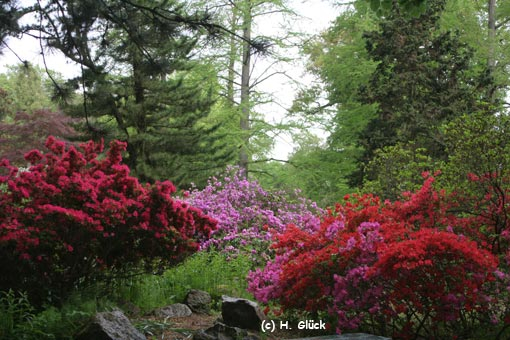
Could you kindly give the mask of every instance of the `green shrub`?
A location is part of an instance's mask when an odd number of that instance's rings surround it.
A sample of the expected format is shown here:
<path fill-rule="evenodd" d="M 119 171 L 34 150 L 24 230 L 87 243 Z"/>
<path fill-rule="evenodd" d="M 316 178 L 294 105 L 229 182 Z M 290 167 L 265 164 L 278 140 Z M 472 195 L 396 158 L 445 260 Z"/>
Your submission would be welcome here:
<path fill-rule="evenodd" d="M 234 258 L 229 258 L 226 254 L 214 251 L 202 251 L 193 255 L 177 266 L 168 270 L 162 276 L 148 275 L 135 279 L 119 281 L 117 284 L 115 300 L 129 301 L 140 307 L 145 312 L 164 305 L 183 301 L 189 289 L 198 289 L 206 291 L 217 301 L 222 295 L 229 295 L 248 298 L 254 298 L 246 290 L 247 286 L 246 277 L 251 265 L 250 261 L 246 255 L 240 255 Z"/>
<path fill-rule="evenodd" d="M 28 300 L 26 293 L 16 293 L 12 290 L 5 292 L 0 292 L 0 339 L 15 339 L 19 338 L 23 331 L 22 325 L 27 324 L 33 317 L 33 309 Z"/>
<path fill-rule="evenodd" d="M 88 321 L 96 312 L 106 310 L 112 309 L 113 305 L 107 301 L 96 299 L 92 290 L 83 290 L 75 292 L 58 308 L 53 306 L 48 307 L 36 314 L 35 309 L 29 302 L 26 293 L 16 293 L 11 290 L 7 292 L 0 292 L 0 340 L 72 340 L 75 335 L 85 326 Z"/>

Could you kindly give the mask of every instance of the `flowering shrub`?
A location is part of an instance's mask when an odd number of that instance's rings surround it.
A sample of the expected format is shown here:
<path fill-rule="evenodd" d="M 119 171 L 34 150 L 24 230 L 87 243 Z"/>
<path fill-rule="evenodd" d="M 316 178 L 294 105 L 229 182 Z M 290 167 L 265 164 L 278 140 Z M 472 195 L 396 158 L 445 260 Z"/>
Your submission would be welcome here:
<path fill-rule="evenodd" d="M 305 230 L 315 230 L 319 225 L 320 221 L 318 215 L 321 211 L 315 203 L 299 196 L 299 192 L 295 193 L 293 198 L 289 198 L 288 192 L 269 192 L 263 189 L 257 181 L 244 179 L 239 170 L 235 168 L 228 168 L 226 176 L 222 179 L 212 178 L 207 187 L 202 190 L 194 189 L 190 192 L 184 192 L 185 200 L 218 221 L 218 229 L 212 233 L 212 238 L 202 243 L 202 249 L 212 247 L 235 255 L 239 251 L 250 254 L 255 265 L 264 264 L 271 256 L 269 247 L 273 233 L 283 232 L 285 226 L 292 223 Z"/>
<path fill-rule="evenodd" d="M 502 304 L 492 289 L 495 284 L 498 260 L 489 250 L 484 235 L 476 231 L 469 219 L 456 216 L 449 212 L 454 203 L 448 201 L 445 193 L 435 191 L 432 186 L 434 178 L 425 173 L 426 180 L 422 188 L 414 193 L 406 193 L 406 201 L 382 202 L 373 195 L 347 196 L 344 203 L 327 212 L 317 230 L 304 230 L 292 225 L 276 236 L 273 247 L 277 256 L 262 269 L 258 269 L 249 273 L 249 290 L 261 303 L 276 302 L 288 310 L 304 310 L 314 314 L 327 313 L 338 332 L 355 328 L 403 339 L 452 337 L 468 330 L 480 327 L 480 322 L 488 322 L 503 315 L 495 312 L 495 307 Z M 469 237 L 479 237 L 475 242 Z"/>
<path fill-rule="evenodd" d="M 108 274 L 129 270 L 143 264 L 148 271 L 174 264 L 198 249 L 199 243 L 207 239 L 217 222 L 189 204 L 172 198 L 175 188 L 169 181 L 147 185 L 140 184 L 136 178 L 130 176 L 128 167 L 122 164 L 121 152 L 125 150 L 126 144 L 118 141 L 112 142 L 105 158 L 99 160 L 96 155 L 103 150 L 103 145 L 90 142 L 80 145 L 82 153 L 73 146 L 66 148 L 64 143 L 49 136 L 45 146 L 51 151 L 45 154 L 35 150 L 28 153 L 24 156 L 32 165 L 28 171 L 20 172 L 5 159 L 0 166 L 8 170 L 8 175 L 0 177 L 0 267 L 2 271 L 0 278 L 0 290 L 14 289 L 28 292 L 32 299 L 45 299 L 49 293 L 55 299 L 61 298 L 76 285 L 102 279 Z"/>

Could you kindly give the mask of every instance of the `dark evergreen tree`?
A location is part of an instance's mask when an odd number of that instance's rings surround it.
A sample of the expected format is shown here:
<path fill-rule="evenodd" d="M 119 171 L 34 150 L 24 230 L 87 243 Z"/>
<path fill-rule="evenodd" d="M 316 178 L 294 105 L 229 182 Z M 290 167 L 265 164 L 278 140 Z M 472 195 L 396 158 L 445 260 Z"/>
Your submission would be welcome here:
<path fill-rule="evenodd" d="M 5 40 L 8 35 L 15 34 L 18 30 L 18 20 L 21 13 L 15 5 L 17 1 L 11 0 L 0 0 L 0 54 L 4 46 Z"/>
<path fill-rule="evenodd" d="M 457 116 L 479 110 L 483 92 L 479 89 L 485 86 L 482 69 L 473 63 L 473 50 L 462 42 L 455 32 L 441 30 L 438 21 L 445 5 L 445 0 L 428 1 L 427 10 L 416 19 L 402 14 L 398 5 L 395 1 L 390 15 L 381 21 L 379 30 L 365 33 L 366 47 L 370 57 L 378 64 L 367 85 L 361 87 L 358 93 L 360 102 L 377 105 L 377 114 L 360 134 L 359 141 L 364 151 L 359 163 L 359 170 L 353 173 L 350 184 L 360 185 L 364 176 L 364 167 L 374 156 L 375 151 L 385 146 L 394 145 L 398 142 L 414 141 L 418 147 L 425 148 L 433 159 L 445 159 L 444 139 L 441 135 L 439 127 Z"/>
<path fill-rule="evenodd" d="M 69 103 L 67 96 L 75 88 L 80 90 L 84 101 L 78 105 L 68 105 L 64 107 L 74 114 L 85 118 L 84 125 L 92 138 L 120 139 L 128 142 L 126 162 L 140 179 L 146 181 L 169 179 L 182 186 L 204 179 L 211 174 L 210 169 L 224 166 L 230 159 L 230 154 L 224 145 L 216 142 L 215 126 L 199 123 L 207 115 L 213 100 L 214 83 L 207 74 L 194 71 L 198 61 L 191 60 L 201 28 L 216 29 L 206 16 L 185 14 L 184 5 L 174 1 L 119 0 L 97 1 L 65 1 L 51 0 L 41 11 L 47 18 L 45 28 L 47 45 L 59 50 L 82 67 L 82 76 L 56 87 L 55 97 L 60 98 L 62 103 Z"/>

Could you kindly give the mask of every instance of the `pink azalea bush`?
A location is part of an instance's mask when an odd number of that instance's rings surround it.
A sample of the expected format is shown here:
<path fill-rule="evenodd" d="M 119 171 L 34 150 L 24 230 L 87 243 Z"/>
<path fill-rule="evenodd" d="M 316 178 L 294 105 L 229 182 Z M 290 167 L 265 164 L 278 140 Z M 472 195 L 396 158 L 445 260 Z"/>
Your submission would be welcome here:
<path fill-rule="evenodd" d="M 184 193 L 184 199 L 192 205 L 200 209 L 209 216 L 218 221 L 218 228 L 212 233 L 212 237 L 201 244 L 202 249 L 212 248 L 228 253 L 233 256 L 240 252 L 250 255 L 256 266 L 264 263 L 272 257 L 272 252 L 269 247 L 273 234 L 283 232 L 288 224 L 295 224 L 306 230 L 314 230 L 318 228 L 320 223 L 319 215 L 322 211 L 315 203 L 300 196 L 299 190 L 291 194 L 282 191 L 276 192 L 265 191 L 256 180 L 245 179 L 238 169 L 234 167 L 227 169 L 227 175 L 221 179 L 211 178 L 207 186 L 203 190 L 193 189 Z"/>

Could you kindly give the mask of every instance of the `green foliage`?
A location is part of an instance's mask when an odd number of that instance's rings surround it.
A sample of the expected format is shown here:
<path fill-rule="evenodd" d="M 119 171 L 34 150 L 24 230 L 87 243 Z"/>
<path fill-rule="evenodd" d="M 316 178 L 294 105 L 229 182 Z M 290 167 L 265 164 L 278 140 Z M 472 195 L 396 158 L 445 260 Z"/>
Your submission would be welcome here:
<path fill-rule="evenodd" d="M 5 40 L 8 35 L 12 35 L 16 33 L 18 29 L 18 20 L 20 16 L 20 12 L 18 11 L 17 4 L 16 0 L 3 0 L 0 4 L 0 54 L 2 54 L 3 44 Z"/>
<path fill-rule="evenodd" d="M 321 207 L 325 207 L 333 204 L 346 194 L 352 192 L 352 188 L 349 187 L 345 178 L 347 174 L 354 170 L 354 163 L 346 161 L 344 158 L 351 154 L 356 152 L 356 149 L 349 149 L 345 148 L 340 151 L 331 150 L 322 145 L 319 139 L 312 134 L 303 133 L 299 145 L 290 156 L 288 162 L 284 163 L 272 162 L 254 167 L 258 173 L 258 178 L 263 187 L 291 191 L 296 189 L 300 190 L 301 194 L 315 202 Z"/>
<path fill-rule="evenodd" d="M 425 11 L 427 7 L 428 0 L 396 0 L 398 1 L 390 0 L 367 0 L 370 4 L 372 10 L 380 15 L 386 15 L 397 5 L 400 10 L 404 13 L 409 16 L 417 17 Z"/>
<path fill-rule="evenodd" d="M 16 294 L 11 290 L 7 292 L 0 292 L 0 340 L 7 340 L 15 339 L 24 340 L 72 340 L 74 335 L 84 326 L 92 315 L 99 311 L 112 308 L 110 302 L 98 300 L 95 294 L 99 293 L 96 290 L 76 292 L 59 308 L 50 306 L 38 312 L 29 302 L 26 294 L 22 293 Z"/>
<path fill-rule="evenodd" d="M 118 139 L 128 142 L 126 162 L 140 180 L 150 182 L 171 178 L 178 187 L 187 187 L 191 182 L 207 178 L 215 167 L 224 167 L 230 160 L 230 152 L 217 134 L 218 125 L 203 124 L 202 120 L 207 117 L 216 95 L 217 80 L 214 69 L 203 64 L 194 58 L 202 28 L 213 29 L 214 25 L 209 22 L 210 18 L 197 13 L 189 14 L 183 1 L 131 1 L 115 0 L 106 2 L 66 2 L 65 6 L 58 1 L 49 2 L 40 10 L 55 23 L 48 31 L 48 43 L 82 66 L 82 74 L 57 87 L 55 94 L 64 105 L 64 110 L 74 116 L 82 118 L 83 128 L 91 139 L 97 140 L 103 137 L 107 141 Z M 79 89 L 82 94 L 82 102 L 78 104 L 68 100 L 69 89 Z"/>
<path fill-rule="evenodd" d="M 8 73 L 0 75 L 0 87 L 7 93 L 10 102 L 9 107 L 9 112 L 13 114 L 20 111 L 31 113 L 35 110 L 39 110 L 43 109 L 50 110 L 57 110 L 56 104 L 51 102 L 51 82 L 46 73 L 42 68 L 27 63 L 10 66 Z M 52 71 L 52 76 L 58 79 L 61 77 Z"/>
<path fill-rule="evenodd" d="M 506 1 L 499 1 L 499 3 L 497 3 L 496 11 L 496 15 L 499 20 L 504 20 L 510 18 L 510 3 Z"/>
<path fill-rule="evenodd" d="M 23 331 L 20 326 L 21 323 L 25 323 L 33 318 L 33 308 L 28 301 L 28 297 L 25 293 L 16 294 L 14 291 L 10 290 L 6 292 L 0 292 L 0 339 L 19 338 Z"/>
<path fill-rule="evenodd" d="M 251 268 L 251 262 L 247 256 L 240 255 L 230 259 L 224 254 L 212 251 L 196 253 L 178 266 L 167 271 L 162 275 L 145 275 L 128 279 L 119 279 L 112 281 L 107 287 L 103 284 L 97 284 L 75 292 L 59 307 L 47 306 L 44 310 L 37 312 L 29 303 L 26 294 L 16 294 L 12 291 L 1 293 L 0 302 L 0 340 L 21 339 L 25 340 L 52 339 L 62 339 L 71 340 L 83 327 L 90 317 L 97 312 L 111 309 L 114 305 L 109 301 L 117 301 L 121 304 L 129 301 L 139 307 L 145 312 L 173 303 L 182 302 L 189 289 L 199 289 L 209 292 L 212 296 L 214 301 L 219 301 L 223 294 L 253 299 L 251 295 L 246 292 L 247 285 L 246 276 Z M 158 322 L 137 324 L 138 328 L 155 334 L 172 325 L 164 322 Z"/>
<path fill-rule="evenodd" d="M 424 155 L 435 161 L 446 160 L 445 137 L 441 130 L 442 125 L 463 114 L 485 109 L 492 88 L 502 89 L 508 81 L 508 76 L 498 68 L 506 63 L 503 51 L 505 43 L 496 49 L 497 67 L 491 74 L 487 73 L 488 44 L 486 40 L 487 30 L 479 19 L 485 15 L 486 3 L 460 0 L 428 0 L 414 2 L 425 6 L 418 16 L 409 14 L 405 7 L 413 5 L 412 1 L 375 1 L 372 6 L 386 10 L 385 15 L 377 16 L 366 1 L 357 1 L 341 14 L 320 40 L 308 45 L 305 50 L 310 59 L 310 68 L 324 83 L 323 89 L 327 94 L 327 106 L 337 109 L 334 119 L 330 120 L 331 132 L 324 149 L 337 154 L 336 162 L 343 176 L 349 178 L 348 186 L 357 187 L 364 182 L 373 180 L 364 171 L 379 149 L 399 143 L 413 142 L 416 148 L 425 149 Z M 322 107 L 312 108 L 319 91 L 315 88 L 310 91 L 305 91 L 294 107 L 303 113 L 320 113 Z M 504 25 L 498 34 L 498 39 L 506 40 Z"/>
<path fill-rule="evenodd" d="M 166 330 L 171 328 L 173 326 L 165 319 L 161 321 L 159 320 L 144 319 L 133 323 L 135 328 L 139 330 L 143 334 L 153 336 L 155 336 L 162 333 Z"/>
<path fill-rule="evenodd" d="M 372 193 L 384 199 L 389 199 L 393 201 L 402 198 L 400 195 L 404 192 L 412 192 L 418 190 L 421 186 L 423 182 L 423 178 L 421 174 L 426 171 L 434 171 L 438 165 L 434 163 L 430 156 L 427 155 L 427 150 L 422 148 L 416 147 L 415 143 L 411 142 L 405 145 L 400 143 L 393 146 L 388 146 L 377 150 L 373 159 L 367 165 L 365 170 L 366 178 L 363 187 L 363 192 Z"/>
<path fill-rule="evenodd" d="M 230 259 L 226 254 L 213 251 L 202 251 L 193 255 L 177 266 L 168 270 L 161 276 L 150 275 L 131 280 L 119 281 L 115 295 L 116 300 L 130 301 L 146 312 L 171 303 L 182 302 L 190 289 L 198 289 L 206 291 L 212 295 L 213 299 L 218 300 L 223 294 L 248 298 L 253 298 L 246 291 L 247 285 L 246 276 L 251 268 L 251 262 L 247 256 L 240 255 Z"/>
<path fill-rule="evenodd" d="M 472 61 L 473 53 L 470 47 L 461 42 L 457 34 L 450 32 L 439 32 L 438 20 L 444 8 L 444 0 L 430 1 L 428 10 L 417 19 L 402 18 L 397 11 L 381 22 L 381 30 L 365 33 L 368 53 L 373 60 L 379 63 L 369 82 L 360 92 L 362 102 L 378 105 L 377 116 L 371 120 L 361 135 L 360 141 L 365 149 L 362 161 L 366 165 L 373 157 L 376 149 L 399 142 L 416 141 L 417 146 L 425 148 L 432 157 L 437 159 L 446 158 L 442 145 L 442 137 L 438 132 L 438 127 L 444 122 L 463 113 L 474 112 L 480 95 L 474 92 L 475 87 L 485 85 L 473 81 L 474 76 L 468 72 Z"/>
<path fill-rule="evenodd" d="M 481 112 L 468 115 L 464 115 L 453 121 L 444 128 L 447 143 L 450 163 L 465 173 L 472 172 L 479 175 L 496 171 L 500 171 L 504 172 L 510 169 L 510 159 L 509 155 L 510 147 L 510 141 L 508 138 L 510 131 L 510 118 L 508 114 L 504 114 L 492 115 Z"/>
<path fill-rule="evenodd" d="M 0 121 L 1 121 L 8 115 L 13 113 L 12 104 L 12 99 L 10 95 L 6 90 L 1 87 L 0 88 Z M 0 83 L 1 83 L 3 78 L 0 74 Z"/>
<path fill-rule="evenodd" d="M 306 45 L 303 51 L 310 57 L 309 70 L 318 75 L 324 84 L 322 89 L 314 88 L 301 93 L 300 97 L 295 101 L 293 109 L 306 114 L 316 121 L 318 116 L 327 114 L 326 106 L 336 111 L 333 118 L 324 118 L 330 128 L 330 134 L 326 143 L 310 155 L 308 166 L 316 173 L 323 170 L 325 177 L 329 179 L 322 182 L 319 178 L 324 176 L 303 176 L 298 185 L 307 187 L 312 186 L 316 188 L 315 194 L 325 193 L 327 203 L 332 203 L 348 191 L 350 186 L 346 179 L 356 168 L 356 160 L 361 157 L 363 151 L 358 142 L 359 135 L 365 128 L 368 121 L 374 117 L 376 106 L 359 102 L 357 95 L 358 89 L 368 82 L 377 65 L 368 55 L 362 36 L 364 31 L 377 29 L 378 18 L 368 7 L 364 2 L 357 1 L 355 6 L 341 13 L 337 18 L 332 26 L 317 39 Z M 321 90 L 326 93 L 326 105 L 317 107 L 317 97 Z M 304 155 L 303 151 L 297 151 L 294 157 L 302 161 Z M 323 199 L 313 196 L 318 203 L 323 204 Z M 308 190 L 304 188 L 304 193 L 308 194 Z"/>
<path fill-rule="evenodd" d="M 313 199 L 322 206 L 332 204 L 346 193 L 353 191 L 345 178 L 356 169 L 356 161 L 361 155 L 363 151 L 358 144 L 358 136 L 375 113 L 376 105 L 360 103 L 356 95 L 359 88 L 368 81 L 377 64 L 369 58 L 362 36 L 363 31 L 376 29 L 378 19 L 363 2 L 356 2 L 354 8 L 350 7 L 341 13 L 332 26 L 319 37 L 305 45 L 304 52 L 309 58 L 308 69 L 321 78 L 323 85 L 312 87 L 301 92 L 292 107 L 293 113 L 305 115 L 305 119 L 317 122 L 330 133 L 325 143 L 310 139 L 306 130 L 298 136 L 298 146 L 290 159 L 290 164 L 283 165 L 280 176 L 275 176 L 275 180 L 282 186 L 298 187 L 303 190 L 303 194 Z M 320 98 L 323 91 L 327 98 Z"/>
<path fill-rule="evenodd" d="M 325 84 L 329 102 L 344 103 L 356 101 L 356 92 L 360 86 L 368 81 L 371 73 L 375 70 L 377 63 L 371 60 L 365 48 L 365 43 L 362 38 L 363 32 L 377 29 L 377 19 L 372 12 L 365 7 L 361 5 L 352 10 L 346 10 L 339 15 L 332 26 L 317 39 L 304 46 L 304 53 L 308 55 L 310 59 L 309 69 L 319 75 Z"/>
<path fill-rule="evenodd" d="M 494 115 L 483 113 L 476 113 L 460 117 L 444 127 L 449 158 L 441 180 L 450 190 L 457 190 L 478 191 L 481 197 L 487 192 L 487 187 L 479 187 L 479 183 L 470 181 L 465 174 L 471 174 L 481 177 L 487 174 L 497 174 L 490 181 L 493 188 L 507 189 L 509 184 L 504 181 L 505 176 L 510 173 L 510 142 L 508 138 L 510 131 L 510 117 L 505 113 Z"/>
<path fill-rule="evenodd" d="M 252 296 L 246 292 L 247 285 L 246 276 L 251 267 L 251 260 L 246 256 L 240 255 L 231 258 L 224 254 L 212 251 L 203 251 L 197 253 L 188 259 L 181 265 L 166 272 L 164 276 L 168 283 L 172 283 L 173 288 L 175 295 L 178 299 L 184 298 L 185 288 L 189 289 L 191 288 L 200 289 L 209 292 L 215 298 L 219 298 L 222 294 L 248 298 Z"/>

